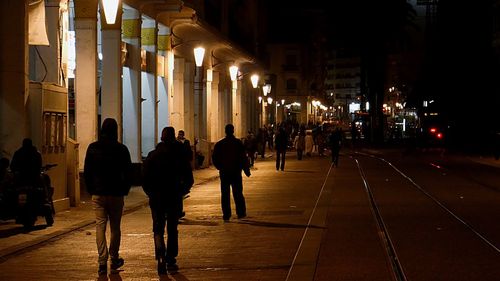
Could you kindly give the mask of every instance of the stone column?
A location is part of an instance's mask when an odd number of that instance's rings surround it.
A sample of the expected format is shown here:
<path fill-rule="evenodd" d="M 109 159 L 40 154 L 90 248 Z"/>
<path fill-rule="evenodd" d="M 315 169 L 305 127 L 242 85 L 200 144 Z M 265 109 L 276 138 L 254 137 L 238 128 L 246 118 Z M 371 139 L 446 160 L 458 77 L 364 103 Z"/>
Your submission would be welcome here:
<path fill-rule="evenodd" d="M 142 68 L 141 76 L 142 76 L 141 82 L 142 110 L 141 112 L 142 116 L 142 156 L 146 157 L 149 151 L 153 150 L 158 139 L 158 134 L 157 130 L 158 126 L 158 114 L 157 108 L 158 104 L 157 87 L 158 87 L 157 76 L 157 24 L 153 19 L 142 16 L 141 37 L 141 52 L 145 63 Z"/>
<path fill-rule="evenodd" d="M 122 110 L 123 101 L 122 88 L 122 76 L 121 49 L 121 22 L 122 8 L 120 3 L 118 10 L 119 10 L 115 24 L 110 25 L 105 22 L 105 17 L 101 9 L 101 29 L 102 51 L 102 70 L 101 93 L 101 122 L 108 118 L 113 118 L 117 121 L 119 130 L 118 134 L 120 142 L 122 139 L 122 131 L 123 127 Z"/>
<path fill-rule="evenodd" d="M 0 155 L 11 159 L 15 150 L 20 146 L 23 138 L 27 136 L 27 124 L 25 107 L 28 91 L 28 10 L 27 0 L 4 0 L 0 2 L 0 20 L 2 27 L 0 31 L 1 40 L 0 41 L 0 143 Z"/>
<path fill-rule="evenodd" d="M 211 142 L 216 142 L 223 137 L 220 133 L 221 127 L 225 124 L 222 124 L 221 120 L 218 113 L 220 111 L 219 102 L 220 104 L 219 96 L 220 72 L 213 72 L 212 89 L 211 97 L 212 100 L 211 107 L 208 109 L 212 112 L 211 117 L 211 122 L 210 126 L 211 134 Z"/>
<path fill-rule="evenodd" d="M 97 95 L 97 15 L 97 0 L 90 1 L 84 0 L 75 0 L 75 28 L 76 64 L 77 68 L 75 72 L 75 107 L 76 139 L 79 144 L 79 171 L 83 170 L 84 161 L 87 149 L 90 143 L 97 139 L 97 118 L 98 114 Z"/>
<path fill-rule="evenodd" d="M 241 112 L 241 90 L 238 86 L 238 82 L 237 80 L 235 81 L 231 81 L 231 90 L 232 112 L 232 122 L 235 128 L 235 135 L 238 139 L 242 137 L 242 133 Z"/>
<path fill-rule="evenodd" d="M 127 9 L 123 15 L 122 26 L 123 40 L 126 44 L 126 57 L 122 71 L 123 111 L 127 114 L 123 114 L 123 142 L 129 149 L 131 156 L 132 162 L 138 163 L 141 162 L 141 145 L 142 143 L 141 132 L 141 44 L 140 40 L 141 30 L 141 20 L 139 11 L 131 9 Z"/>
<path fill-rule="evenodd" d="M 158 57 L 158 61 L 157 90 L 157 107 L 158 116 L 157 131 L 157 142 L 159 142 L 161 137 L 161 133 L 164 127 L 168 126 L 170 122 L 169 107 L 169 87 L 168 80 L 172 78 L 169 77 L 168 60 L 170 44 L 170 29 L 164 25 L 158 23 L 158 36 L 157 41 Z"/>
<path fill-rule="evenodd" d="M 182 113 L 183 125 L 180 127 L 175 129 L 184 129 L 186 138 L 190 140 L 192 145 L 194 142 L 194 82 L 194 74 L 195 64 L 192 62 L 186 62 L 184 69 L 184 82 L 183 105 L 183 115 Z"/>
<path fill-rule="evenodd" d="M 217 113 L 217 93 L 218 77 L 218 73 L 213 71 L 211 68 L 206 71 L 206 86 L 205 84 L 206 91 L 205 95 L 206 103 L 205 107 L 206 133 L 206 140 L 209 142 L 213 142 L 216 140 L 217 134 L 215 130 L 217 126 L 216 127 Z"/>
<path fill-rule="evenodd" d="M 184 88 L 185 84 L 184 81 L 184 77 L 185 59 L 181 58 L 175 58 L 174 62 L 175 66 L 174 65 L 173 80 L 173 90 L 171 106 L 172 110 L 170 112 L 170 126 L 172 126 L 177 130 L 183 125 L 182 118 L 181 118 L 184 110 L 182 102 L 184 94 Z"/>

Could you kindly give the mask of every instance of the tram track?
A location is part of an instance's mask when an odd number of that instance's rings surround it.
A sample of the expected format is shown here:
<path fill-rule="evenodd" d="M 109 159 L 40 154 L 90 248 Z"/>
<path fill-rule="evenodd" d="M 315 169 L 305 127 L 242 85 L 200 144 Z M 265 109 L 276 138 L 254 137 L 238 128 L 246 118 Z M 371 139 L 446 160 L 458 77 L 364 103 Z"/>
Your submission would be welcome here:
<path fill-rule="evenodd" d="M 362 164 L 363 156 L 378 161 L 394 172 L 407 182 L 411 188 L 423 195 L 435 205 L 439 207 L 446 215 L 450 217 L 470 233 L 498 255 L 500 250 L 494 242 L 478 230 L 473 225 L 444 203 L 420 185 L 412 178 L 406 174 L 389 161 L 381 157 L 363 153 L 356 153 L 351 156 L 353 160 L 356 164 L 365 189 L 373 216 L 379 230 L 380 239 L 385 248 L 388 259 L 390 262 L 394 280 L 410 280 L 405 272 L 404 266 L 404 262 L 398 254 L 398 249 L 394 242 L 390 229 L 385 221 L 374 193 L 370 184 L 370 179 L 366 174 Z"/>

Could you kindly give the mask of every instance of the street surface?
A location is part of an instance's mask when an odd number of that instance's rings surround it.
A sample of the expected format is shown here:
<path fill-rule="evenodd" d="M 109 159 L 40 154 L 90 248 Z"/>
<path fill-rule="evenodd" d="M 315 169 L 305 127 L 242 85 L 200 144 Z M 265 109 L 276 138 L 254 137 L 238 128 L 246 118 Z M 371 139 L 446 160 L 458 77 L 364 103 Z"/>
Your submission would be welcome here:
<path fill-rule="evenodd" d="M 220 207 L 219 180 L 213 180 L 194 187 L 189 198 L 185 200 L 186 217 L 179 226 L 180 248 L 178 263 L 180 268 L 178 273 L 159 277 L 156 272 L 149 207 L 140 208 L 123 216 L 121 254 L 126 261 L 121 272 L 97 279 L 97 252 L 95 244 L 95 230 L 93 226 L 84 227 L 13 255 L 8 256 L 0 262 L 0 280 L 322 280 L 426 280 L 497 280 L 500 275 L 500 226 L 500 174 L 496 165 L 484 165 L 465 157 L 434 153 L 416 153 L 404 154 L 399 150 L 365 150 L 358 153 L 346 148 L 343 152 L 338 167 L 331 168 L 329 157 L 312 156 L 297 162 L 294 153 L 288 152 L 285 172 L 275 171 L 274 158 L 258 160 L 250 178 L 244 178 L 244 192 L 247 203 L 248 218 L 237 220 L 235 213 L 229 223 L 223 222 Z"/>

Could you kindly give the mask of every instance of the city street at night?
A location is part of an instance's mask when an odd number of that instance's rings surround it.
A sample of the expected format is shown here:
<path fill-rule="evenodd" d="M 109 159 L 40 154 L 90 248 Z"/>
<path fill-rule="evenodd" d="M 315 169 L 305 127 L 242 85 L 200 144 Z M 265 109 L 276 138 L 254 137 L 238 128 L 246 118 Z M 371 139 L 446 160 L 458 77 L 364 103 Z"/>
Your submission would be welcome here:
<path fill-rule="evenodd" d="M 244 178 L 244 193 L 247 201 L 248 217 L 241 219 L 233 218 L 228 222 L 223 222 L 219 202 L 220 195 L 219 182 L 213 169 L 204 171 L 205 182 L 196 185 L 185 202 L 186 215 L 179 227 L 180 247 L 178 272 L 167 276 L 158 277 L 154 257 L 150 210 L 146 205 L 123 216 L 121 254 L 126 262 L 118 274 L 109 274 L 109 280 L 496 280 L 498 275 L 500 232 L 497 224 L 500 205 L 497 185 L 500 165 L 493 160 L 459 157 L 430 152 L 424 153 L 405 153 L 401 150 L 367 150 L 353 151 L 345 148 L 337 167 L 330 168 L 329 157 L 312 156 L 298 162 L 293 152 L 288 152 L 285 171 L 276 171 L 271 153 L 265 160 L 258 160 L 250 178 Z M 94 226 L 88 225 L 37 245 L 3 257 L 0 267 L 0 280 L 97 280 L 97 268 Z M 141 198 L 140 187 L 136 187 L 130 196 Z M 93 217 L 89 210 L 87 220 Z M 481 175 L 472 179 L 471 174 Z"/>
<path fill-rule="evenodd" d="M 421 0 L 0 0 L 0 281 L 149 281 L 499 281 L 500 275 L 500 1 Z"/>

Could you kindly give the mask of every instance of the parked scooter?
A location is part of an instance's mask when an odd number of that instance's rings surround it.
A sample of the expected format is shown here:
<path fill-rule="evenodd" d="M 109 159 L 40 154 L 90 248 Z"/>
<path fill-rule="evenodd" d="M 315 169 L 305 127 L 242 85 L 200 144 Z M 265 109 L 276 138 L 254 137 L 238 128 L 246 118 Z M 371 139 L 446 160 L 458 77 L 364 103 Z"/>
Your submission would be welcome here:
<path fill-rule="evenodd" d="M 6 182 L 4 181 L 0 198 L 0 218 L 4 220 L 9 219 L 16 219 L 16 223 L 22 224 L 26 228 L 28 229 L 34 226 L 38 216 L 42 216 L 45 218 L 47 226 L 52 226 L 54 222 L 54 216 L 55 212 L 52 198 L 54 191 L 49 177 L 46 172 L 58 164 L 48 164 L 42 167 L 38 184 L 34 186 L 17 186 L 12 182 Z"/>

